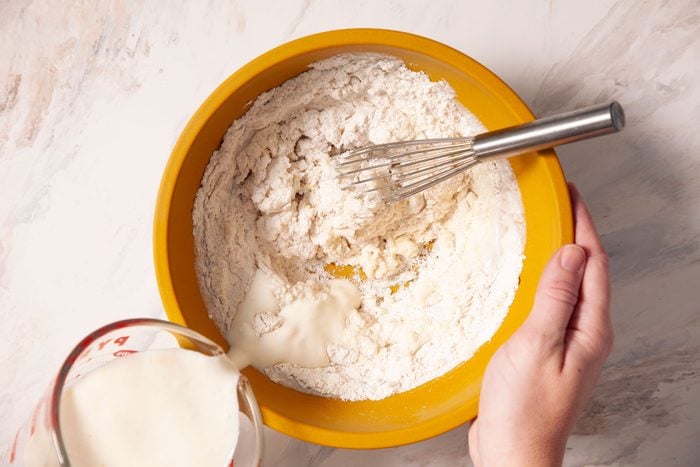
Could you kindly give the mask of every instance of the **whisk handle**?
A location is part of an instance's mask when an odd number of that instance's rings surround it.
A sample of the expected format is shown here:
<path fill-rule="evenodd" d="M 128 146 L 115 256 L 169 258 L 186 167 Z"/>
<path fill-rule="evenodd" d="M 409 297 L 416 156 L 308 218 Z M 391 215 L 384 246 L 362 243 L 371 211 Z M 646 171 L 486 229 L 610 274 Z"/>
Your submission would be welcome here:
<path fill-rule="evenodd" d="M 506 158 L 532 151 L 545 149 L 564 144 L 620 131 L 624 127 L 625 121 L 624 111 L 618 102 L 614 101 L 609 103 L 541 119 L 520 125 L 477 135 L 474 140 L 473 145 L 474 155 L 481 161 Z"/>

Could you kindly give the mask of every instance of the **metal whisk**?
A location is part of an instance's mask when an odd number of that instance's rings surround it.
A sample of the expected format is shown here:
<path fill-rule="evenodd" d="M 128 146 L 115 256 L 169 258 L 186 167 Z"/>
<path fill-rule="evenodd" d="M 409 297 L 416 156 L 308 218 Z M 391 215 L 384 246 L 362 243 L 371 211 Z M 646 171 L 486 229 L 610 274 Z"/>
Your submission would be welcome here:
<path fill-rule="evenodd" d="M 336 156 L 336 164 L 340 178 L 347 181 L 343 188 L 349 189 L 353 187 L 362 192 L 379 191 L 387 202 L 393 202 L 409 197 L 465 171 L 479 163 L 505 158 L 619 131 L 625 126 L 624 111 L 618 102 L 605 104 L 537 120 L 532 122 L 468 137 L 428 139 L 374 145 L 351 150 Z"/>

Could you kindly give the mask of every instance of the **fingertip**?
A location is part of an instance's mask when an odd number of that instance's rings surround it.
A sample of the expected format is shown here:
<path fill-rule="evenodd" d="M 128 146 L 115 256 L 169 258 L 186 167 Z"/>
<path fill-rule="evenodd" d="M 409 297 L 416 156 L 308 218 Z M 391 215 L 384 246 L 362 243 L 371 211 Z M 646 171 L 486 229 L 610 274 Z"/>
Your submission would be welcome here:
<path fill-rule="evenodd" d="M 591 214 L 576 187 L 572 183 L 571 187 L 572 208 L 574 220 L 574 227 L 575 243 L 584 249 L 589 257 L 598 256 L 604 251 L 601 240 Z"/>
<path fill-rule="evenodd" d="M 567 184 L 569 190 L 570 198 L 578 200 L 580 197 L 580 193 L 578 189 L 576 184 L 574 182 L 568 181 Z"/>
<path fill-rule="evenodd" d="M 586 261 L 586 253 L 583 248 L 575 244 L 569 244 L 562 247 L 559 256 L 559 262 L 561 267 L 566 271 L 580 273 L 582 272 Z"/>
<path fill-rule="evenodd" d="M 479 453 L 478 436 L 478 429 L 477 418 L 472 420 L 468 429 L 467 437 L 468 439 L 468 449 L 474 465 L 481 465 L 480 457 Z"/>

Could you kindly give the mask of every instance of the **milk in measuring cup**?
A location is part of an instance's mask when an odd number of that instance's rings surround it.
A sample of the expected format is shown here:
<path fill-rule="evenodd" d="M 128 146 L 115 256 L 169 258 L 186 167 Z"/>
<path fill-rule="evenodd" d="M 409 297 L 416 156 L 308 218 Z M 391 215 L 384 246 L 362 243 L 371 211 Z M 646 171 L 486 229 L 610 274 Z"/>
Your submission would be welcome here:
<path fill-rule="evenodd" d="M 180 349 L 143 351 L 110 362 L 85 375 L 63 391 L 60 406 L 60 427 L 72 467 L 95 466 L 225 466 L 229 463 L 239 435 L 239 417 L 237 391 L 239 372 L 226 356 L 208 356 L 197 352 Z M 28 467 L 58 465 L 48 433 L 33 437 L 25 447 L 24 465 Z"/>

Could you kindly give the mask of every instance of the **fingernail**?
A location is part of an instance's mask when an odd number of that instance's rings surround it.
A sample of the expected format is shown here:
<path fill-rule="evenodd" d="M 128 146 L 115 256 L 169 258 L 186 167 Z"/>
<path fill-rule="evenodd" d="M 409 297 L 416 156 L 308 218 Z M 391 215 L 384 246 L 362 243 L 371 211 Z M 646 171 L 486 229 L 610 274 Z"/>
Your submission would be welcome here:
<path fill-rule="evenodd" d="M 573 272 L 577 272 L 581 270 L 586 260 L 586 255 L 582 248 L 576 245 L 568 245 L 564 247 L 560 256 L 560 264 L 563 269 Z"/>

